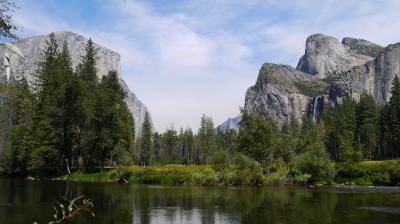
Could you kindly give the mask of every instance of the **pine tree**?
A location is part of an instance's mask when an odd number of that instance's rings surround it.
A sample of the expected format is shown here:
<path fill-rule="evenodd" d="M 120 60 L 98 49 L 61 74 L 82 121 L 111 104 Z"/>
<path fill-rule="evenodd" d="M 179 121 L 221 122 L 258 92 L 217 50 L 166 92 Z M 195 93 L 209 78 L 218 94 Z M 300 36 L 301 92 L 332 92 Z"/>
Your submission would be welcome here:
<path fill-rule="evenodd" d="M 207 116 L 203 114 L 201 121 L 200 128 L 198 132 L 199 140 L 200 153 L 200 157 L 201 163 L 206 164 L 208 164 L 209 160 L 209 158 L 213 152 L 215 148 L 214 135 L 214 127 L 213 123 L 212 118 Z"/>
<path fill-rule="evenodd" d="M 24 79 L 16 81 L 13 83 L 7 84 L 5 89 L 1 92 L 4 97 L 2 99 L 2 103 L 0 106 L 0 119 L 2 126 L 1 130 L 1 135 L 3 138 L 3 146 L 5 150 L 2 163 L 8 168 L 10 173 L 19 172 L 17 173 L 26 174 L 31 151 L 31 142 L 32 118 L 34 111 L 35 98 L 29 88 L 27 81 Z"/>
<path fill-rule="evenodd" d="M 387 135 L 386 144 L 388 148 L 388 156 L 392 158 L 400 156 L 400 80 L 396 75 L 392 84 L 391 93 L 391 97 L 388 103 L 387 110 L 384 119 L 386 120 L 385 124 L 388 131 Z"/>
<path fill-rule="evenodd" d="M 355 100 L 350 97 L 343 98 L 343 103 L 339 109 L 338 113 L 339 143 L 339 156 L 340 160 L 345 161 L 356 161 L 361 159 L 362 154 L 356 140 L 356 130 L 357 126 L 356 111 L 356 104 Z"/>
<path fill-rule="evenodd" d="M 28 168 L 34 170 L 46 168 L 50 169 L 58 167 L 58 162 L 61 157 L 60 149 L 61 149 L 63 138 L 61 126 L 61 118 L 62 110 L 59 106 L 61 101 L 61 80 L 62 76 L 60 66 L 58 47 L 54 34 L 50 34 L 50 35 L 45 48 L 42 61 L 39 65 L 36 75 L 35 92 L 38 100 L 35 109 L 35 113 L 33 118 L 32 143 L 32 150 L 31 159 Z"/>
<path fill-rule="evenodd" d="M 272 155 L 273 139 L 275 138 L 274 133 L 275 131 L 272 124 L 261 116 L 242 110 L 242 119 L 240 123 L 240 128 L 239 133 L 237 139 L 237 151 L 246 155 L 262 164 L 268 161 L 270 156 Z"/>
<path fill-rule="evenodd" d="M 364 92 L 361 96 L 356 110 L 357 112 L 357 138 L 358 144 L 360 144 L 362 148 L 363 153 L 363 157 L 367 159 L 373 159 L 376 155 L 378 143 L 379 125 L 379 115 L 380 113 L 378 105 L 375 102 L 374 98 L 370 95 Z"/>
<path fill-rule="evenodd" d="M 152 128 L 151 126 L 149 114 L 146 112 L 142 128 L 142 134 L 140 140 L 141 144 L 140 151 L 140 160 L 143 165 L 150 165 L 153 155 L 152 133 Z"/>
<path fill-rule="evenodd" d="M 77 69 L 80 74 L 82 79 L 86 82 L 87 87 L 91 87 L 96 84 L 98 79 L 97 76 L 97 71 L 96 67 L 97 61 L 96 62 L 97 56 L 97 55 L 95 47 L 93 41 L 89 39 L 85 47 L 85 53 L 83 57 L 82 55 L 81 62 L 78 66 L 78 69 Z"/>

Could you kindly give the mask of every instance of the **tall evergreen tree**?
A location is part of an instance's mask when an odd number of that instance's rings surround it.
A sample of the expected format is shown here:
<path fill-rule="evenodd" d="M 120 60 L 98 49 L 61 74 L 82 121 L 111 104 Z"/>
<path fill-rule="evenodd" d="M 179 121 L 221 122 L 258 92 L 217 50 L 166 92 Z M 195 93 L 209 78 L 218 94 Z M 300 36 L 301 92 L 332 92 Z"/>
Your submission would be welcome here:
<path fill-rule="evenodd" d="M 208 164 L 209 160 L 209 158 L 213 152 L 215 148 L 214 133 L 214 127 L 213 123 L 212 118 L 207 116 L 203 114 L 201 121 L 200 128 L 198 132 L 199 141 L 200 145 L 199 144 L 200 150 L 200 155 L 201 163 L 206 164 Z"/>
<path fill-rule="evenodd" d="M 3 159 L 2 163 L 9 169 L 9 173 L 19 172 L 18 173 L 26 174 L 28 163 L 30 159 L 32 137 L 31 139 L 32 119 L 34 111 L 35 98 L 30 90 L 26 80 L 23 79 L 6 85 L 6 88 L 2 89 L 1 94 L 3 95 L 2 102 L 0 106 L 0 121 L 2 125 L 0 131 L 2 137 L 5 150 L 5 155 L 0 156 Z"/>
<path fill-rule="evenodd" d="M 242 153 L 252 158 L 262 164 L 268 161 L 270 156 L 272 155 L 272 150 L 274 135 L 275 131 L 272 124 L 261 116 L 253 114 L 242 109 L 242 119 L 240 123 L 240 128 L 237 140 L 237 148 L 238 152 Z"/>
<path fill-rule="evenodd" d="M 142 134 L 140 140 L 141 144 L 140 151 L 140 160 L 143 165 L 150 165 L 152 158 L 153 153 L 152 134 L 152 128 L 151 126 L 149 114 L 146 112 L 142 128 Z"/>
<path fill-rule="evenodd" d="M 48 168 L 57 168 L 62 155 L 60 152 L 63 140 L 62 130 L 60 124 L 62 111 L 60 107 L 61 83 L 60 62 L 58 59 L 59 55 L 57 42 L 53 33 L 51 33 L 47 42 L 43 54 L 43 58 L 36 73 L 35 92 L 38 100 L 35 109 L 35 113 L 33 119 L 33 132 L 32 153 L 29 168 L 33 170 Z"/>
<path fill-rule="evenodd" d="M 386 131 L 387 129 L 386 138 L 386 146 L 388 147 L 387 152 L 388 156 L 392 158 L 400 156 L 400 80 L 396 75 L 392 83 L 391 93 L 391 97 L 389 101 L 384 115 L 386 115 L 380 119 L 384 119 L 386 121 L 383 121 Z"/>
<path fill-rule="evenodd" d="M 367 159 L 373 159 L 377 152 L 379 129 L 379 115 L 380 113 L 379 108 L 375 101 L 373 97 L 365 92 L 361 96 L 358 104 L 357 105 L 357 136 L 356 136 L 358 143 L 362 147 L 363 157 Z"/>

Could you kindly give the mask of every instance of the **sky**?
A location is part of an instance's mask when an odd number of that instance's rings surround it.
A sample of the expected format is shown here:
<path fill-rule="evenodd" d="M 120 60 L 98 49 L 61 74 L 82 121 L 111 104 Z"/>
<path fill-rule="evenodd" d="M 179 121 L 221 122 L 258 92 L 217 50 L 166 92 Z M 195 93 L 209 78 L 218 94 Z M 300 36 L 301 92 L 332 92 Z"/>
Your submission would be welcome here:
<path fill-rule="evenodd" d="M 315 33 L 323 33 L 340 39 L 347 36 L 366 39 L 385 46 L 400 41 L 400 1 L 396 0 L 251 0 L 70 0 L 14 0 L 19 7 L 14 14 L 14 21 L 20 28 L 18 32 L 20 37 L 47 34 L 56 31 L 71 31 L 92 38 L 94 42 L 116 51 L 121 55 L 121 75 L 129 87 L 148 108 L 151 114 L 155 130 L 162 131 L 168 128 L 189 127 L 197 131 L 201 116 L 205 114 L 213 118 L 215 125 L 239 114 L 239 108 L 244 105 L 246 89 L 256 82 L 258 71 L 264 62 L 287 64 L 296 66 L 298 60 L 304 51 L 306 37 Z"/>

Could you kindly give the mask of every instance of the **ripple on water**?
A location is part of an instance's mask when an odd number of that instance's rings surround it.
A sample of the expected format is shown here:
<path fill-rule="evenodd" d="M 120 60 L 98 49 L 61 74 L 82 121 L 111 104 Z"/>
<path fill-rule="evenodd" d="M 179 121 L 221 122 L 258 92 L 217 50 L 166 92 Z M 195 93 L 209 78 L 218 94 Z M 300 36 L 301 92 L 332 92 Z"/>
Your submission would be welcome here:
<path fill-rule="evenodd" d="M 396 214 L 400 214 L 400 207 L 360 207 L 359 209 L 371 211 L 378 212 L 389 213 Z"/>

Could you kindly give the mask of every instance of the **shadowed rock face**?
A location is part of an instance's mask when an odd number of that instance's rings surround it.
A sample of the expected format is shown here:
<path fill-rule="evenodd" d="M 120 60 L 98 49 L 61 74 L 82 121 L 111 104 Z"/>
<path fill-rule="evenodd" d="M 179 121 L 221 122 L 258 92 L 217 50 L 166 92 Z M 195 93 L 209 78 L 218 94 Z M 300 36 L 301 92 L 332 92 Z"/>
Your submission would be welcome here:
<path fill-rule="evenodd" d="M 318 121 L 323 108 L 332 107 L 342 103 L 342 98 L 349 95 L 358 101 L 364 91 L 370 93 L 381 106 L 389 101 L 391 85 L 395 76 L 400 74 L 400 43 L 390 45 L 385 48 L 365 40 L 345 37 L 340 43 L 336 38 L 320 34 L 315 34 L 307 38 L 305 54 L 300 59 L 296 69 L 286 65 L 266 64 L 262 65 L 256 84 L 246 91 L 245 109 L 264 116 L 274 121 L 279 125 L 294 119 L 301 123 L 302 117 L 307 116 L 313 120 Z"/>
<path fill-rule="evenodd" d="M 108 72 L 112 70 L 117 71 L 122 88 L 126 91 L 127 95 L 125 100 L 129 108 L 133 115 L 135 122 L 135 127 L 136 137 L 140 132 L 144 118 L 144 114 L 148 111 L 146 107 L 125 84 L 121 77 L 120 60 L 120 56 L 118 53 L 94 43 L 97 54 L 97 74 L 99 79 L 103 76 L 108 74 Z M 26 57 L 22 58 L 10 53 L 11 59 L 11 65 L 12 71 L 11 73 L 12 79 L 18 79 L 25 77 L 31 85 L 34 80 L 34 75 L 38 67 L 38 63 L 42 60 L 42 53 L 48 39 L 48 35 L 41 36 L 36 36 L 22 39 L 14 43 L 14 44 L 20 48 Z M 83 55 L 88 39 L 78 34 L 70 32 L 55 32 L 55 37 L 59 46 L 61 47 L 64 41 L 67 42 L 71 56 L 72 61 L 72 65 L 75 69 Z M 0 82 L 4 82 L 6 77 L 2 63 L 1 62 L 0 73 Z M 0 57 L 3 57 L 5 50 L 4 48 L 0 48 Z"/>

